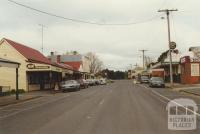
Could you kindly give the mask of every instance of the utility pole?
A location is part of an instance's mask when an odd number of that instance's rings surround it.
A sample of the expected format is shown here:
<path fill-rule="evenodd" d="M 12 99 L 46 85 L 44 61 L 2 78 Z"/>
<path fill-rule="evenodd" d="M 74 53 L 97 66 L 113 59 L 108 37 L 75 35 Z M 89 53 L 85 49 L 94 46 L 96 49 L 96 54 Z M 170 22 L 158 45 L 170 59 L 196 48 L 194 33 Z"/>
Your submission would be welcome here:
<path fill-rule="evenodd" d="M 169 47 L 170 61 L 170 84 L 172 88 L 173 86 L 173 75 L 172 60 L 172 53 L 171 55 L 172 49 L 170 47 L 171 41 L 170 26 L 170 19 L 169 18 L 170 12 L 177 11 L 179 10 L 175 9 L 165 9 L 163 10 L 158 10 L 158 12 L 165 12 L 167 16 L 167 20 L 168 34 L 168 43 Z"/>
<path fill-rule="evenodd" d="M 146 50 L 142 49 L 144 50 L 138 50 L 142 52 L 143 56 L 142 55 L 143 59 L 143 69 L 145 69 L 145 51 L 148 51 Z"/>
<path fill-rule="evenodd" d="M 41 34 L 42 38 L 42 46 L 41 49 L 43 54 L 44 47 L 44 43 L 43 42 L 44 38 L 43 34 L 44 36 L 43 32 L 44 34 L 44 29 L 45 25 L 41 24 L 38 25 L 41 26 L 42 32 L 42 36 Z"/>

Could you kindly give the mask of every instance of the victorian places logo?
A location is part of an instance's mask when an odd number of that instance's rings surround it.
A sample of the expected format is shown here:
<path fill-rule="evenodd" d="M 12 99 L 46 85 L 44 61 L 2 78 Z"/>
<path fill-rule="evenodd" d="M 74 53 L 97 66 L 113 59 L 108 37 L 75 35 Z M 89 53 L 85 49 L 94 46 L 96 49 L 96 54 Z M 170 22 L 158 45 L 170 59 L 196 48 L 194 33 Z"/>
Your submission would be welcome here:
<path fill-rule="evenodd" d="M 197 125 L 197 120 L 196 113 L 198 110 L 198 108 L 196 104 L 193 100 L 184 98 L 178 98 L 180 99 L 175 99 L 170 101 L 167 105 L 168 115 L 168 129 L 173 130 L 195 130 Z"/>

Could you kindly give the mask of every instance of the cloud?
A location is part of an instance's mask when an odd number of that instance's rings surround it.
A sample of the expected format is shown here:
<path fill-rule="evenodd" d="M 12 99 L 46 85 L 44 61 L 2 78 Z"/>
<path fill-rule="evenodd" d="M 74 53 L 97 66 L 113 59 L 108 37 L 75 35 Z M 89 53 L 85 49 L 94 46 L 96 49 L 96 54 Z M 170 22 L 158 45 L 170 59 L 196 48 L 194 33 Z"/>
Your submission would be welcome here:
<path fill-rule="evenodd" d="M 156 60 L 159 55 L 168 48 L 166 20 L 162 20 L 159 18 L 149 22 L 135 25 L 123 26 L 102 26 L 78 23 L 65 20 L 49 16 L 21 7 L 6 1 L 0 1 L 0 14 L 1 18 L 0 25 L 0 38 L 6 37 L 25 44 L 36 49 L 41 50 L 41 27 L 37 24 L 43 24 L 47 27 L 44 28 L 44 46 L 45 54 L 49 54 L 50 51 L 56 51 L 62 54 L 67 51 L 76 50 L 82 53 L 86 53 L 89 51 L 96 52 L 104 62 L 105 66 L 115 69 L 125 69 L 131 65 L 137 63 L 142 64 L 141 54 L 140 49 L 147 49 L 146 54 Z M 145 20 L 161 13 L 156 12 L 160 8 L 177 8 L 181 10 L 173 14 L 171 26 L 172 40 L 177 42 L 178 48 L 184 53 L 191 45 L 198 45 L 194 42 L 199 42 L 200 29 L 199 25 L 200 21 L 199 6 L 200 2 L 196 0 L 153 0 L 149 1 L 145 0 L 66 0 L 53 1 L 43 0 L 15 0 L 21 3 L 52 13 L 63 16 L 87 21 L 101 23 L 127 23 L 141 21 Z"/>

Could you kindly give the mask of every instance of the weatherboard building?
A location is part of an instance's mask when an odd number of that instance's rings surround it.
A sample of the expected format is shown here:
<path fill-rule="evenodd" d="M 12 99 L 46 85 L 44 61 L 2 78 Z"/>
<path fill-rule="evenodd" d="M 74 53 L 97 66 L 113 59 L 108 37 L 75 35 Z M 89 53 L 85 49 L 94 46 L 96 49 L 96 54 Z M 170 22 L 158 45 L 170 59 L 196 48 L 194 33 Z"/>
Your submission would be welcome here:
<path fill-rule="evenodd" d="M 55 63 L 52 62 L 42 54 L 38 51 L 32 48 L 28 47 L 24 45 L 8 39 L 4 38 L 0 41 L 0 58 L 13 61 L 20 63 L 19 72 L 19 89 L 24 89 L 25 91 L 29 91 L 46 89 L 50 89 L 54 88 L 57 83 L 59 83 L 66 74 L 72 74 L 73 72 L 73 68 L 68 65 Z M 9 68 L 6 68 L 0 67 L 0 86 L 5 86 L 9 87 L 10 90 L 16 88 L 16 85 L 15 72 Z"/>

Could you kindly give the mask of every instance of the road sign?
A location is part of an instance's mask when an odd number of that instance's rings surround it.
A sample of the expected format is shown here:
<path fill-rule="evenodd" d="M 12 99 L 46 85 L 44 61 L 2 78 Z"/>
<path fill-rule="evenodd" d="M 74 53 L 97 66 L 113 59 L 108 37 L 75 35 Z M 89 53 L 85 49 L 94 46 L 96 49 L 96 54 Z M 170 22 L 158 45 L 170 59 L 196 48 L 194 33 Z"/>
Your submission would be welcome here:
<path fill-rule="evenodd" d="M 170 49 L 175 49 L 176 47 L 176 43 L 174 42 L 170 42 Z"/>

